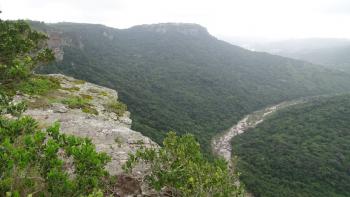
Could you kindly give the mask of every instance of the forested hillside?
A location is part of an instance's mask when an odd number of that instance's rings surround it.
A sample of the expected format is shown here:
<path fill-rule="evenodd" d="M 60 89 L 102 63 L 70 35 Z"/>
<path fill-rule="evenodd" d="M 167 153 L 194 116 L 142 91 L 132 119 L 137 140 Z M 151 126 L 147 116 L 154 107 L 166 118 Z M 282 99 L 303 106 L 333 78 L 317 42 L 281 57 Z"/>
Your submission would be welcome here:
<path fill-rule="evenodd" d="M 257 196 L 350 196 L 350 123 L 350 95 L 340 95 L 329 98 L 329 97 L 316 99 L 309 102 L 288 108 L 275 114 L 266 120 L 256 128 L 248 131 L 244 134 L 238 136 L 233 139 L 233 154 L 239 157 L 237 169 L 242 172 L 241 181 L 245 183 L 249 191 L 253 192 Z"/>
<path fill-rule="evenodd" d="M 345 74 L 307 63 L 264 53 L 252 52 L 216 39 L 207 32 L 205 28 L 194 24 L 168 24 L 144 25 L 121 30 L 100 25 L 65 23 L 52 24 L 32 23 L 34 27 L 48 32 L 54 40 L 63 56 L 62 60 L 41 69 L 37 72 L 50 73 L 55 73 L 59 72 L 119 90 L 120 99 L 128 105 L 132 115 L 133 123 L 132 127 L 160 143 L 167 130 L 172 130 L 181 133 L 194 133 L 208 151 L 211 137 L 217 133 L 229 127 L 246 114 L 270 104 L 299 97 L 312 95 L 336 93 L 350 90 L 350 76 Z"/>
<path fill-rule="evenodd" d="M 139 133 L 131 130 L 126 106 L 118 101 L 118 96 L 116 91 L 62 75 L 37 75 L 32 72 L 36 67 L 54 60 L 54 52 L 47 48 L 47 36 L 30 28 L 29 24 L 21 20 L 16 21 L 0 20 L 0 153 L 0 196 L 13 197 L 25 196 L 30 197 L 44 196 L 57 197 L 65 196 L 94 197 L 113 196 L 117 197 L 130 196 L 233 196 L 239 197 L 244 195 L 244 187 L 237 184 L 237 174 L 228 168 L 227 163 L 220 159 L 209 161 L 201 152 L 200 145 L 190 133 L 179 137 L 173 132 L 169 132 L 161 147 Z M 137 165 L 142 162 L 142 166 Z"/>
<path fill-rule="evenodd" d="M 342 71 L 350 72 L 350 40 L 346 39 L 325 39 L 319 38 L 320 39 L 313 38 L 315 39 L 299 39 L 268 43 L 252 46 L 255 50 L 268 52 L 274 54 L 297 59 L 311 62 L 316 64 L 320 64 L 328 67 Z"/>

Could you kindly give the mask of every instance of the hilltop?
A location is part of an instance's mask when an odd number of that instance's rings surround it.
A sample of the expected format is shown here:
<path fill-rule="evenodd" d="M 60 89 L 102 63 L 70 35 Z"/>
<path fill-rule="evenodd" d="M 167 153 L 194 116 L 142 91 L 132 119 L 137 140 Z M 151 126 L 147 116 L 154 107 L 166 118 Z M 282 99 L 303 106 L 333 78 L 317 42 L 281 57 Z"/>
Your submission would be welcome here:
<path fill-rule="evenodd" d="M 112 88 L 118 89 L 121 101 L 126 103 L 129 107 L 133 121 L 132 128 L 144 134 L 157 142 L 161 142 L 166 132 L 171 130 L 181 133 L 193 133 L 200 141 L 203 148 L 210 152 L 210 141 L 213 136 L 231 126 L 245 115 L 268 105 L 301 97 L 350 91 L 350 75 L 305 62 L 264 53 L 250 51 L 219 40 L 207 33 L 206 28 L 191 24 L 165 24 L 145 25 L 124 29 L 116 29 L 100 25 L 86 24 L 62 23 L 54 24 L 32 23 L 32 26 L 46 31 L 51 38 L 56 37 L 59 41 L 54 47 L 58 54 L 63 54 L 61 59 L 53 64 L 40 68 L 37 72 L 48 73 L 61 73 Z"/>

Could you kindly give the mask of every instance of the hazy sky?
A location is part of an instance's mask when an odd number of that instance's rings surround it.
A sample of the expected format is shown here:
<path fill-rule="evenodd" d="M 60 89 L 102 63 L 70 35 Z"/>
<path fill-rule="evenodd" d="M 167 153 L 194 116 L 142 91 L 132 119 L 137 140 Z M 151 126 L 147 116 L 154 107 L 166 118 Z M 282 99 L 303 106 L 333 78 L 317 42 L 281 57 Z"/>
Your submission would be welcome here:
<path fill-rule="evenodd" d="M 165 22 L 187 22 L 200 24 L 208 28 L 209 32 L 217 36 L 233 36 L 277 38 L 327 37 L 350 38 L 350 0 L 211 0 L 119 0 L 0 0 L 0 8 L 3 12 L 0 16 L 3 19 L 27 19 L 38 20 L 48 22 L 57 22 L 64 21 L 75 22 L 98 23 L 118 28 L 126 28 L 134 25 Z"/>

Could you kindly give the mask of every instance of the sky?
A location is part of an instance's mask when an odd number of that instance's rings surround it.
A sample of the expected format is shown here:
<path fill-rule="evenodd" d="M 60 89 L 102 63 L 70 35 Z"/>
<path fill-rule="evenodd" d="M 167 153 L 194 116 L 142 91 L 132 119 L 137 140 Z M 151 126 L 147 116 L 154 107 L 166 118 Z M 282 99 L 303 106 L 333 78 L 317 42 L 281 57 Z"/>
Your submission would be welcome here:
<path fill-rule="evenodd" d="M 105 0 L 0 0 L 0 9 L 2 10 L 1 19 L 28 19 L 49 22 L 73 22 L 96 23 L 122 29 L 136 25 L 169 22 L 197 23 L 207 28 L 210 33 L 216 36 L 229 38 L 238 37 L 249 38 L 249 37 L 269 39 L 273 40 L 286 39 L 316 37 L 343 38 L 350 38 L 350 0 L 209 0 Z"/>

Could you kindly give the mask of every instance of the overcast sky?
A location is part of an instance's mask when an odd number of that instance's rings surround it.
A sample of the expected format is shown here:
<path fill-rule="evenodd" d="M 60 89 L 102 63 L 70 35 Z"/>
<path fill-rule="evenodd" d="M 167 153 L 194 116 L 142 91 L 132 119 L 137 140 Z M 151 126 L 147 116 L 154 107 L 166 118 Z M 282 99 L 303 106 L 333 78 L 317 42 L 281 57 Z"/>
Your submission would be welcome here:
<path fill-rule="evenodd" d="M 350 38 L 350 0 L 210 0 L 100 0 L 0 0 L 0 8 L 3 12 L 0 16 L 3 19 L 29 19 L 50 22 L 74 22 L 97 23 L 118 28 L 127 28 L 134 25 L 167 22 L 184 22 L 197 23 L 207 28 L 211 34 L 218 36 L 233 37 L 237 36 L 244 37 L 259 37 L 281 39 L 313 37 L 327 37 Z"/>

